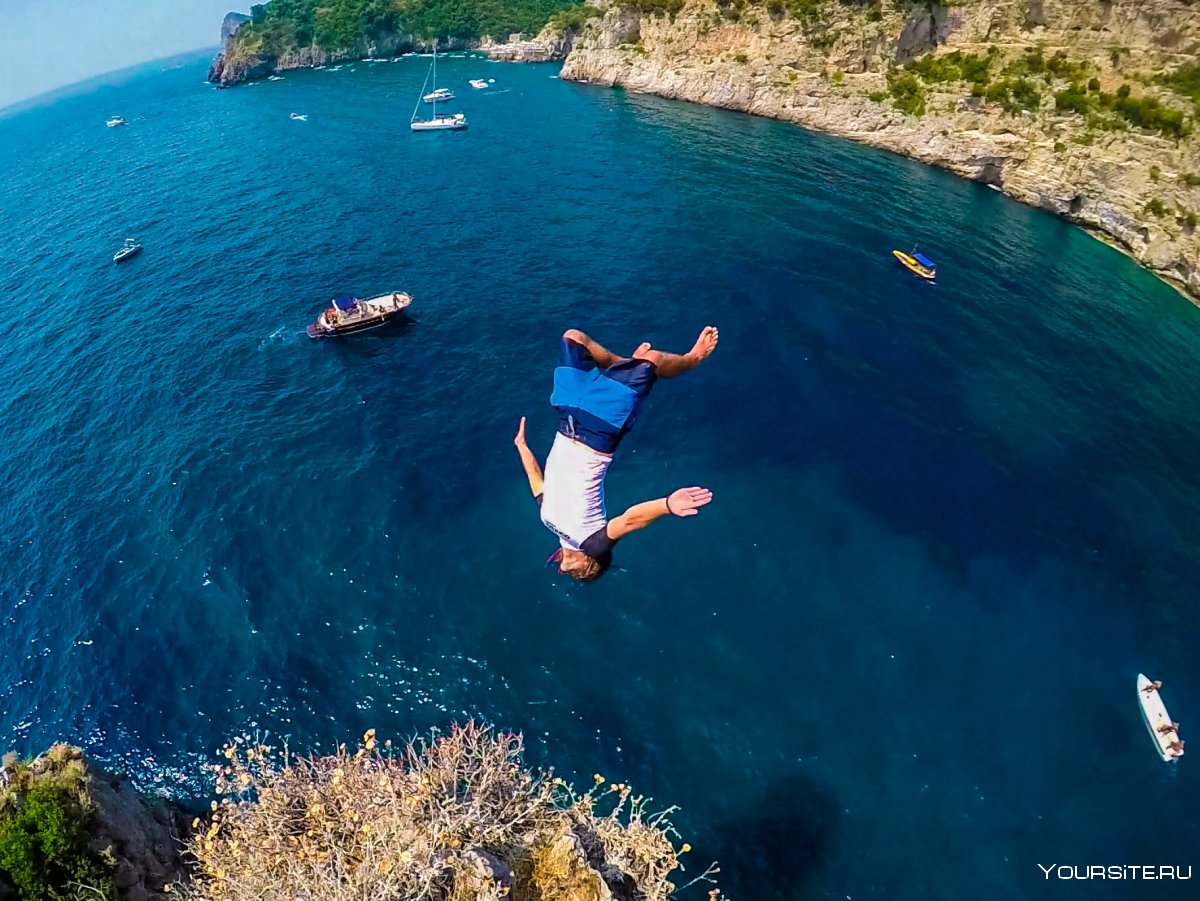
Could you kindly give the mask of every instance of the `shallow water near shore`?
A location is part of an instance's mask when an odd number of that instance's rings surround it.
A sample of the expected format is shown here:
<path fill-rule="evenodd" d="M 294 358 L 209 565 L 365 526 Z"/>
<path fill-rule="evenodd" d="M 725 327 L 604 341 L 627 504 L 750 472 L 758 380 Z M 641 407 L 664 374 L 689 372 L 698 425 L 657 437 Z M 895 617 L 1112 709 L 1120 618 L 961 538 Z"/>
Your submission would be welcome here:
<path fill-rule="evenodd" d="M 67 738 L 152 786 L 195 795 L 197 769 L 231 732 L 259 729 L 327 749 L 372 727 L 396 737 L 474 715 L 527 734 L 530 759 L 589 780 L 595 771 L 683 808 L 676 818 L 698 865 L 720 858 L 722 884 L 739 900 L 904 898 L 1189 897 L 1184 881 L 1060 887 L 1036 865 L 1196 865 L 1198 780 L 1188 757 L 1173 771 L 1159 762 L 1136 709 L 1135 674 L 1161 679 L 1171 715 L 1200 737 L 1200 673 L 1195 662 L 1200 535 L 1200 310 L 1117 253 L 1057 219 L 922 165 L 776 122 L 555 80 L 556 68 L 448 58 L 438 69 L 471 122 L 465 134 L 410 135 L 407 122 L 428 61 L 352 65 L 219 92 L 202 83 L 207 59 L 191 58 L 0 119 L 0 285 L 8 302 L 0 403 L 0 739 L 28 753 Z M 577 587 L 540 566 L 555 542 L 539 523 L 510 441 L 521 414 L 540 456 L 554 432 L 548 397 L 558 334 L 576 325 L 623 353 L 644 340 L 682 350 L 706 322 L 720 325 L 721 348 L 700 370 L 658 385 L 609 475 L 614 509 L 689 483 L 711 487 L 716 500 L 694 520 L 662 523 L 620 545 L 613 573 Z M 411 292 L 411 322 L 341 342 L 311 342 L 302 331 L 335 293 Z M 936 288 L 906 275 L 889 252 L 917 244 L 941 265 Z M 146 251 L 118 268 L 109 258 L 129 233 Z"/>

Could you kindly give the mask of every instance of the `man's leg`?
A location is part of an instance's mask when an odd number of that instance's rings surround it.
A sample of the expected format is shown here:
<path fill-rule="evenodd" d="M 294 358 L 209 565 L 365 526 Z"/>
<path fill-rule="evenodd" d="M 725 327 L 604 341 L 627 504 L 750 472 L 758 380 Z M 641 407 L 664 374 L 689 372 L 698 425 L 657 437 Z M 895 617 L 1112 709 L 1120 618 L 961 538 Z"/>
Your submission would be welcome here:
<path fill-rule="evenodd" d="M 568 329 L 563 335 L 563 339 L 581 345 L 599 368 L 606 369 L 621 362 L 624 362 L 626 358 L 621 357 L 608 350 L 581 331 L 576 329 Z"/>
<path fill-rule="evenodd" d="M 655 365 L 658 377 L 671 378 L 696 367 L 714 351 L 720 338 L 716 327 L 707 326 L 701 331 L 692 349 L 685 354 L 677 354 L 653 349 L 648 342 L 642 344 L 633 352 L 633 358 L 647 360 Z"/>

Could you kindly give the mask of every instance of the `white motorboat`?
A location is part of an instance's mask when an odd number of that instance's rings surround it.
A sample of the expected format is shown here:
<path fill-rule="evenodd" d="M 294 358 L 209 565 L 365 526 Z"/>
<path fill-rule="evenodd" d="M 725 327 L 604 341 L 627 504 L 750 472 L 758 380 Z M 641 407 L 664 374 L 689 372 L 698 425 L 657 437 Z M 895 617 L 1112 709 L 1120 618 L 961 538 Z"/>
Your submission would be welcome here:
<path fill-rule="evenodd" d="M 1173 762 L 1184 755 L 1183 742 L 1179 740 L 1178 725 L 1171 720 L 1159 693 L 1161 683 L 1151 681 L 1144 675 L 1139 673 L 1137 679 L 1137 692 L 1143 719 L 1155 745 L 1156 750 L 1164 762 Z"/>
<path fill-rule="evenodd" d="M 486 89 L 488 86 L 488 81 L 481 79 L 471 79 L 469 83 L 473 89 Z"/>
<path fill-rule="evenodd" d="M 308 122 L 308 114 L 303 114 L 291 113 L 289 119 L 295 121 L 299 121 Z"/>
<path fill-rule="evenodd" d="M 126 239 L 124 245 L 113 255 L 113 261 L 117 264 L 134 256 L 142 250 L 142 245 L 131 237 Z"/>
<path fill-rule="evenodd" d="M 112 128 L 127 125 L 127 120 L 121 116 L 113 116 L 106 121 L 106 126 Z"/>
<path fill-rule="evenodd" d="M 430 69 L 422 86 L 418 100 L 409 123 L 412 131 L 462 130 L 468 126 L 465 115 L 461 113 L 439 115 L 437 111 L 437 103 L 443 99 L 453 99 L 453 94 L 446 89 L 438 89 L 426 94 L 425 89 L 431 80 L 436 84 L 436 61 L 437 57 L 435 52 Z M 418 119 L 417 114 L 422 101 L 433 103 L 432 113 L 428 119 Z"/>

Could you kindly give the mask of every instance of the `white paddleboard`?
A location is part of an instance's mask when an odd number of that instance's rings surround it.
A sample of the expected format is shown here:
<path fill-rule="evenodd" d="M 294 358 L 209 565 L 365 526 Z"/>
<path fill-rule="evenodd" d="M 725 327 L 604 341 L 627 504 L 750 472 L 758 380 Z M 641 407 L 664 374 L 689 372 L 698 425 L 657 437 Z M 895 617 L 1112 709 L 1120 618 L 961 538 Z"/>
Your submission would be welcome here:
<path fill-rule="evenodd" d="M 1158 690 L 1154 688 L 1153 683 L 1144 674 L 1137 674 L 1137 692 L 1142 715 L 1160 756 L 1165 762 L 1175 762 L 1184 752 L 1171 749 L 1167 746 L 1179 740 L 1177 731 L 1160 732 L 1159 729 L 1172 723 Z"/>

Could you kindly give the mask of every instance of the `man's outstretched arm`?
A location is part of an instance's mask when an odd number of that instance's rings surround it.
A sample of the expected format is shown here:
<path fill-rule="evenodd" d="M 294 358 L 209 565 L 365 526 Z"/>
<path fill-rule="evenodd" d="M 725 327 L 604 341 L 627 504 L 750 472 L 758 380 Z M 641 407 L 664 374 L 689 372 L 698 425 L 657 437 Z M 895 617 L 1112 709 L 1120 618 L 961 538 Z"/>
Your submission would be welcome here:
<path fill-rule="evenodd" d="M 525 432 L 526 418 L 522 417 L 520 421 L 514 442 L 519 454 L 532 493 L 536 498 L 543 493 L 543 474 L 540 466 L 536 458 L 526 443 Z"/>
<path fill-rule="evenodd" d="M 615 541 L 634 531 L 644 528 L 661 517 L 668 515 L 683 517 L 693 516 L 697 514 L 699 508 L 712 502 L 712 491 L 701 487 L 679 488 L 666 497 L 640 503 L 631 507 L 608 523 L 606 531 L 609 538 Z"/>

